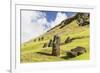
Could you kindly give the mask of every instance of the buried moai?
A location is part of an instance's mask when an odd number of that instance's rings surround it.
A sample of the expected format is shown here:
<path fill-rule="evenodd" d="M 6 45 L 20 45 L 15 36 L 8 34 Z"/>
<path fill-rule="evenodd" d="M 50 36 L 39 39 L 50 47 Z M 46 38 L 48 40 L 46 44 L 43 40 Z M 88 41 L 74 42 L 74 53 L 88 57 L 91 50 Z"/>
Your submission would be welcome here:
<path fill-rule="evenodd" d="M 78 47 L 75 48 L 70 50 L 71 51 L 67 51 L 66 53 L 68 57 L 72 58 L 80 55 L 86 53 L 86 49 L 83 47 L 78 46 Z"/>
<path fill-rule="evenodd" d="M 72 42 L 72 39 L 69 37 L 67 37 L 65 41 L 65 44 L 68 43 Z"/>
<path fill-rule="evenodd" d="M 55 35 L 53 39 L 52 50 L 52 55 L 55 56 L 60 56 L 60 37 L 57 35 Z"/>
<path fill-rule="evenodd" d="M 46 43 L 44 43 L 43 48 L 46 48 L 48 44 Z"/>
<path fill-rule="evenodd" d="M 53 43 L 52 39 L 50 39 L 48 45 L 48 47 L 52 47 L 52 43 Z"/>

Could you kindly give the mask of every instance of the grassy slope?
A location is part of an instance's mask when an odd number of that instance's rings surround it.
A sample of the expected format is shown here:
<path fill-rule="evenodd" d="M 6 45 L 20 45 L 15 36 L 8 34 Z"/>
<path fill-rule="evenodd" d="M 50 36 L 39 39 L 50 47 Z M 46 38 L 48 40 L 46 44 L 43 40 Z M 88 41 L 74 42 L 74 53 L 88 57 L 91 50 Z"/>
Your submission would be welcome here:
<path fill-rule="evenodd" d="M 89 58 L 89 26 L 87 25 L 88 26 L 79 27 L 75 20 L 74 21 L 70 23 L 70 24 L 66 26 L 61 29 L 58 28 L 61 26 L 57 26 L 55 29 L 51 30 L 48 32 L 42 35 L 44 38 L 44 40 L 42 41 L 37 41 L 35 42 L 32 40 L 26 43 L 22 44 L 21 49 L 21 62 L 25 63 L 30 62 L 43 62 L 56 61 L 71 60 L 88 60 Z M 67 44 L 61 45 L 61 53 L 60 57 L 58 57 L 50 56 L 52 49 L 52 47 L 42 48 L 42 47 L 46 41 L 47 43 L 51 38 L 52 40 L 53 35 L 58 34 L 61 38 L 61 42 L 65 42 L 64 41 L 69 35 L 71 38 L 80 37 L 84 36 L 84 38 L 73 40 L 73 42 Z M 65 51 L 69 50 L 78 46 L 81 46 L 86 48 L 87 52 L 81 55 L 74 58 L 67 58 L 66 55 Z"/>

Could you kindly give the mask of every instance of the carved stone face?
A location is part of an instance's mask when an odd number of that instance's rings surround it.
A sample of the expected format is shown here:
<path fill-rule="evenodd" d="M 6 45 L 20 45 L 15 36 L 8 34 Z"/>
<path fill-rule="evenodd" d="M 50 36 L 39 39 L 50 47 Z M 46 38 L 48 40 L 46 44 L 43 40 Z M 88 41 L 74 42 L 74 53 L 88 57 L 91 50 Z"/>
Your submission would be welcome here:
<path fill-rule="evenodd" d="M 56 44 L 60 44 L 60 38 L 57 34 L 56 36 L 55 34 L 53 42 Z"/>
<path fill-rule="evenodd" d="M 53 43 L 52 50 L 52 55 L 55 56 L 59 56 L 60 54 L 60 37 L 57 35 L 55 35 L 53 39 Z"/>

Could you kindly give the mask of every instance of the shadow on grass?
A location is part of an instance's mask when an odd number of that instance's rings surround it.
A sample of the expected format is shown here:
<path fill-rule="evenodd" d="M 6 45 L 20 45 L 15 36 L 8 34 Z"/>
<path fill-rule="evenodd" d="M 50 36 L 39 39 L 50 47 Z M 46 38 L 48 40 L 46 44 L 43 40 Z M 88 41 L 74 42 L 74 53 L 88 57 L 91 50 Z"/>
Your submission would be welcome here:
<path fill-rule="evenodd" d="M 38 54 L 50 56 L 52 56 L 52 54 L 41 52 L 35 52 Z"/>
<path fill-rule="evenodd" d="M 35 52 L 38 54 L 49 56 L 52 56 L 52 54 L 41 52 Z M 72 59 L 70 58 L 74 58 L 75 57 L 63 56 L 62 57 L 58 57 L 66 60 Z"/>
<path fill-rule="evenodd" d="M 64 57 L 60 57 L 66 60 L 71 59 L 71 57 L 67 56 L 62 56 Z"/>
<path fill-rule="evenodd" d="M 86 38 L 90 37 L 88 36 L 81 36 L 79 37 L 74 37 L 69 39 L 67 43 L 63 42 L 59 45 L 63 45 L 71 43 L 75 40 Z"/>

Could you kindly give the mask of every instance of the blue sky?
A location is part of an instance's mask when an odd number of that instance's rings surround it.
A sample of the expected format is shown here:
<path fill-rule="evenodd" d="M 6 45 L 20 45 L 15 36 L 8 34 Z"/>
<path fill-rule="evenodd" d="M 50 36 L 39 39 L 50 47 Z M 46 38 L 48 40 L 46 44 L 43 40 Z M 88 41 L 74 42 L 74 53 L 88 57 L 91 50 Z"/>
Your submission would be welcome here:
<path fill-rule="evenodd" d="M 54 21 L 56 17 L 58 11 L 41 11 L 45 13 L 46 13 L 46 18 L 48 22 Z M 60 13 L 64 13 L 68 16 L 66 17 L 70 17 L 76 13 L 74 12 L 62 12 Z"/>
<path fill-rule="evenodd" d="M 34 10 L 28 11 L 29 10 L 25 10 L 21 11 L 22 16 L 21 14 L 21 19 L 22 25 L 21 23 L 22 29 L 21 27 L 22 32 L 21 30 L 22 37 L 21 41 L 24 42 L 28 41 L 29 40 L 37 37 L 41 35 L 55 26 L 61 23 L 63 20 L 68 18 L 74 15 L 76 13 L 72 12 L 64 12 L 50 11 L 34 11 L 36 10 L 32 11 Z"/>
<path fill-rule="evenodd" d="M 40 11 L 45 14 L 45 17 L 48 23 L 51 23 L 51 24 L 48 25 L 48 24 L 44 24 L 44 30 L 49 28 L 52 27 L 53 24 L 51 22 L 54 22 L 54 21 L 59 23 L 55 23 L 55 25 L 60 23 L 61 21 L 64 20 L 64 18 L 62 18 L 64 14 L 64 16 L 66 16 L 66 19 L 76 14 L 75 12 L 61 12 L 60 11 L 58 12 L 58 11 Z M 62 16 L 60 14 L 61 18 L 59 17 L 57 21 L 58 13 L 61 13 L 62 14 Z M 61 19 L 63 19 L 61 20 Z"/>

